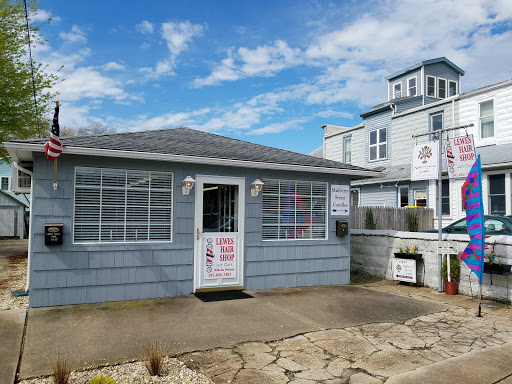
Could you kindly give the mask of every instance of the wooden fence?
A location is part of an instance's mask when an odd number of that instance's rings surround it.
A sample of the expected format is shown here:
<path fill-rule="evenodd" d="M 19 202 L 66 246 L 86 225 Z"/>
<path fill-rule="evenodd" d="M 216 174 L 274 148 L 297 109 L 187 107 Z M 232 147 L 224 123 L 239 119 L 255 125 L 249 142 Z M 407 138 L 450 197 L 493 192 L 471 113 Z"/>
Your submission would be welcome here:
<path fill-rule="evenodd" d="M 414 212 L 417 214 L 418 222 L 418 231 L 421 231 L 434 229 L 434 212 L 432 208 L 408 208 L 386 207 L 351 207 L 350 217 L 351 215 L 351 228 L 356 229 L 365 229 L 366 208 L 370 208 L 372 211 L 374 219 L 377 225 L 376 229 L 381 230 L 409 231 L 406 216 L 408 212 Z"/>

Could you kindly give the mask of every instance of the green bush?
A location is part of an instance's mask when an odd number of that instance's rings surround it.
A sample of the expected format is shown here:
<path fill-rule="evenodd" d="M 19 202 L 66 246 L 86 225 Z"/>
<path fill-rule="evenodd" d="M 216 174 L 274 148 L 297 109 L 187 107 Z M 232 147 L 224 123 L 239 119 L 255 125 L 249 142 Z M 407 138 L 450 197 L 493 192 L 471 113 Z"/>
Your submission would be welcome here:
<path fill-rule="evenodd" d="M 416 212 L 409 210 L 408 210 L 406 215 L 406 219 L 409 233 L 410 232 L 417 232 L 418 230 L 418 217 Z"/>
<path fill-rule="evenodd" d="M 366 208 L 365 225 L 365 229 L 374 230 L 376 229 L 377 225 L 376 221 L 374 221 L 373 213 L 371 209 L 372 208 Z"/>
<path fill-rule="evenodd" d="M 450 273 L 451 281 L 454 282 L 459 282 L 460 278 L 461 268 L 460 264 L 459 257 L 458 255 L 451 255 L 450 258 Z M 447 259 L 446 258 L 443 262 L 441 270 L 441 277 L 444 281 L 448 281 L 447 263 Z"/>
<path fill-rule="evenodd" d="M 99 377 L 97 376 L 93 378 L 90 380 L 90 384 L 114 384 L 116 383 L 114 379 L 110 377 L 105 377 L 101 374 Z"/>

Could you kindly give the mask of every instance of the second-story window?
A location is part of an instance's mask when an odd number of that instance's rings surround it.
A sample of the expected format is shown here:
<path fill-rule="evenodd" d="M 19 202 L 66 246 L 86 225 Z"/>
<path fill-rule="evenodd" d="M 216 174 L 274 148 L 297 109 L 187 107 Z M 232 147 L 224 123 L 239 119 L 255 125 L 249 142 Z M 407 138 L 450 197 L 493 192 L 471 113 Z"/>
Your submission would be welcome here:
<path fill-rule="evenodd" d="M 343 140 L 343 162 L 346 163 L 351 163 L 351 137 L 349 136 L 350 137 L 345 137 Z"/>
<path fill-rule="evenodd" d="M 387 128 L 380 128 L 382 129 L 377 129 L 369 132 L 369 160 L 372 161 L 386 159 L 387 157 Z"/>
<path fill-rule="evenodd" d="M 486 138 L 494 136 L 494 122 L 493 99 L 482 103 L 480 103 L 480 130 L 481 138 Z"/>
<path fill-rule="evenodd" d="M 427 96 L 434 97 L 436 97 L 436 81 L 435 77 L 429 76 L 427 76 Z"/>
<path fill-rule="evenodd" d="M 438 112 L 440 113 L 435 113 L 431 115 L 430 116 L 430 125 L 431 131 L 435 131 L 443 129 L 443 112 Z"/>
<path fill-rule="evenodd" d="M 400 98 L 402 96 L 401 87 L 401 83 L 396 83 L 395 85 L 394 83 L 393 90 L 394 98 Z"/>
<path fill-rule="evenodd" d="M 457 94 L 457 82 L 453 81 L 449 81 L 449 97 L 454 96 Z"/>
<path fill-rule="evenodd" d="M 446 98 L 446 83 L 447 83 L 445 79 L 438 79 L 438 97 L 441 98 Z"/>
<path fill-rule="evenodd" d="M 409 78 L 407 82 L 408 96 L 416 96 L 417 91 L 416 90 L 416 79 L 414 76 L 413 78 Z"/>
<path fill-rule="evenodd" d="M 0 189 L 5 191 L 9 190 L 9 177 L 1 177 L 0 180 Z"/>

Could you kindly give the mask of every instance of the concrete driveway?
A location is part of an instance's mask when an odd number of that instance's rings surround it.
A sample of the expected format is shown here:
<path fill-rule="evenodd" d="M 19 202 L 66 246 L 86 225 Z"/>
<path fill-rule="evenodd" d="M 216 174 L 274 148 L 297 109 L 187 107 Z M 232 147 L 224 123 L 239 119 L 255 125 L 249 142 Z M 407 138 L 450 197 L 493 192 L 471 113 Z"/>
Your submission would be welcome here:
<path fill-rule="evenodd" d="M 58 352 L 65 354 L 75 369 L 139 359 L 144 345 L 152 338 L 159 338 L 165 345 L 167 354 L 177 354 L 220 347 L 228 348 L 247 341 L 271 341 L 315 331 L 344 328 L 369 323 L 401 323 L 409 319 L 435 312 L 445 311 L 448 305 L 414 299 L 352 286 L 329 286 L 321 287 L 248 291 L 254 298 L 213 302 L 203 302 L 193 295 L 182 297 L 101 304 L 29 309 L 24 349 L 20 373 L 21 379 L 49 373 L 49 359 L 54 358 Z"/>

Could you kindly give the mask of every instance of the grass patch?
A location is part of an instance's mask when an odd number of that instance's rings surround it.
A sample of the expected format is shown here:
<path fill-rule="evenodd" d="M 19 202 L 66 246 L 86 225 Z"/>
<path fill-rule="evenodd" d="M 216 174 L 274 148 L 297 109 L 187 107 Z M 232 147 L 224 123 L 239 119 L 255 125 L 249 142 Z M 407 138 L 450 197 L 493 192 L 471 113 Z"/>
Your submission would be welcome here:
<path fill-rule="evenodd" d="M 58 354 L 55 360 L 51 362 L 52 368 L 52 373 L 53 383 L 58 384 L 67 384 L 68 382 L 71 371 L 71 366 L 68 360 L 64 357 Z"/>
<path fill-rule="evenodd" d="M 163 366 L 163 359 L 164 355 L 162 346 L 159 340 L 152 340 L 147 344 L 145 353 L 146 361 L 145 365 L 149 372 L 151 376 L 159 376 L 162 370 Z"/>

